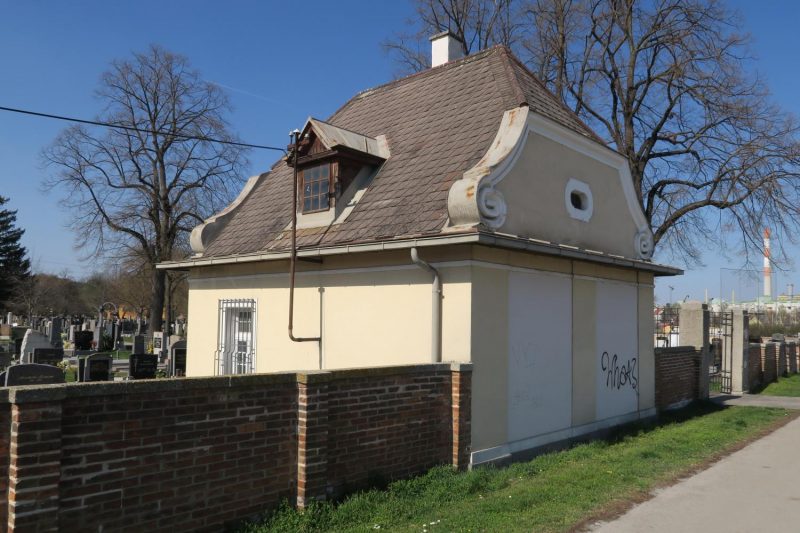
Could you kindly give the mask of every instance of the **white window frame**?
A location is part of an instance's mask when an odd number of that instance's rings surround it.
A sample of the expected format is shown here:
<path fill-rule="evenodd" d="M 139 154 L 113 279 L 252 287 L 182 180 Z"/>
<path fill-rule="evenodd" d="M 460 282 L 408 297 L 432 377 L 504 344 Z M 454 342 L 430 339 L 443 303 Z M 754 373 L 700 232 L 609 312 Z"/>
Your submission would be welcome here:
<path fill-rule="evenodd" d="M 587 223 L 591 218 L 593 214 L 593 199 L 591 189 L 588 184 L 574 178 L 570 178 L 567 183 L 565 190 L 565 206 L 570 217 Z M 581 199 L 582 209 L 576 208 L 572 203 L 572 194 L 578 195 Z"/>
<path fill-rule="evenodd" d="M 220 299 L 218 310 L 218 345 L 215 354 L 215 366 L 217 375 L 223 375 L 255 373 L 256 369 L 257 310 L 257 303 L 255 299 Z"/>

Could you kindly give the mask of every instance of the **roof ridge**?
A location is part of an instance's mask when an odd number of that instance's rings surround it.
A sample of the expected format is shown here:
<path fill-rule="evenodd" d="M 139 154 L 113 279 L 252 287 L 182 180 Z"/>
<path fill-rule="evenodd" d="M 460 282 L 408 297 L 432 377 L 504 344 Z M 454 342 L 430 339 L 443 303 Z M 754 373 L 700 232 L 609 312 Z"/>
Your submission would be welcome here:
<path fill-rule="evenodd" d="M 327 120 L 330 121 L 354 102 L 378 92 L 392 87 L 401 86 L 411 81 L 433 75 L 440 74 L 449 70 L 471 62 L 479 60 L 498 52 L 502 48 L 506 48 L 502 45 L 496 45 L 480 51 L 446 63 L 417 72 L 405 76 L 358 92 L 337 109 Z"/>
<path fill-rule="evenodd" d="M 594 140 L 601 143 L 605 146 L 609 145 L 590 127 L 586 123 L 578 114 L 567 106 L 560 97 L 551 91 L 538 76 L 533 73 L 520 59 L 515 56 L 508 47 L 502 46 L 505 52 L 504 56 L 507 61 L 512 61 L 518 65 L 533 81 L 543 89 L 551 100 L 552 100 L 583 126 Z M 510 64 L 508 64 L 508 73 L 512 78 L 515 89 L 522 92 L 517 75 L 513 71 Z M 528 98 L 525 98 L 526 103 Z"/>

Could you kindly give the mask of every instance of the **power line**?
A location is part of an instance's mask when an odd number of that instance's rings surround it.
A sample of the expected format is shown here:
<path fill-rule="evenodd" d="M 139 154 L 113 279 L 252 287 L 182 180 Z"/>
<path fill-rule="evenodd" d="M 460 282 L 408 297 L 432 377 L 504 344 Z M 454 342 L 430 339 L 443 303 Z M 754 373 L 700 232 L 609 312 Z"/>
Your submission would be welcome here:
<path fill-rule="evenodd" d="M 155 132 L 131 126 L 88 120 L 21 109 L 0 106 L 0 111 L 4 111 L 33 116 L 83 124 L 105 127 L 148 134 L 153 134 L 177 137 L 189 140 L 196 140 L 243 147 L 268 150 L 279 151 L 285 154 L 286 150 L 282 148 L 269 146 L 223 140 L 214 138 L 169 132 L 167 133 L 159 131 Z"/>

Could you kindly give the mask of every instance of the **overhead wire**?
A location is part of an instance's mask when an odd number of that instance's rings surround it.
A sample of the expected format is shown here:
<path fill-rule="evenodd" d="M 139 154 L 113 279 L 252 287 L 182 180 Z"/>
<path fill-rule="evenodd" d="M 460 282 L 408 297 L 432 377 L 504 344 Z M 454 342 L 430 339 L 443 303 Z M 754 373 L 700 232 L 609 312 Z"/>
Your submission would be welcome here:
<path fill-rule="evenodd" d="M 225 140 L 202 136 L 192 135 L 170 132 L 154 131 L 131 126 L 77 118 L 22 109 L 0 106 L 0 111 L 3 111 L 45 118 L 77 123 L 110 128 L 154 135 L 170 136 L 190 140 L 195 140 L 249 148 L 279 151 L 285 154 L 288 153 L 284 148 Z"/>

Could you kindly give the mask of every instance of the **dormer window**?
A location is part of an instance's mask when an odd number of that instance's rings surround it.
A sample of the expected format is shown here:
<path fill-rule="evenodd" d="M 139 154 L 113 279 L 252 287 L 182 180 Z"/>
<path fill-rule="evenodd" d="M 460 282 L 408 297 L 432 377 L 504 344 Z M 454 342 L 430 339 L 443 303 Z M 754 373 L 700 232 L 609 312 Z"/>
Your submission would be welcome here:
<path fill-rule="evenodd" d="M 308 167 L 301 170 L 300 188 L 301 188 L 300 207 L 301 213 L 310 213 L 328 210 L 330 206 L 331 178 L 331 163 L 324 163 L 324 164 Z"/>
<path fill-rule="evenodd" d="M 385 136 L 374 138 L 310 118 L 296 139 L 296 143 L 288 147 L 287 165 L 296 166 L 297 218 L 297 228 L 320 227 L 343 221 L 353 208 L 379 167 L 390 156 Z"/>

